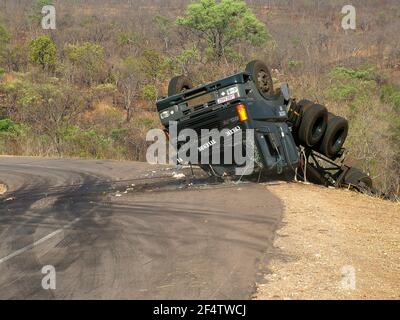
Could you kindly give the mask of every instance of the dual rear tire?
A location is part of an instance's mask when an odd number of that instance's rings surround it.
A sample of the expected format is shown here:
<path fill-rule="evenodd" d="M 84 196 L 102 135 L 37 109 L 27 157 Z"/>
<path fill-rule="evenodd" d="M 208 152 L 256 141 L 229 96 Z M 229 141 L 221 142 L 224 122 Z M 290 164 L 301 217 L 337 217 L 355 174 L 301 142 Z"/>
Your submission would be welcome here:
<path fill-rule="evenodd" d="M 301 119 L 300 123 L 297 129 L 297 136 L 299 143 L 306 147 L 311 148 L 321 153 L 327 157 L 333 159 L 340 153 L 348 135 L 348 121 L 341 117 L 328 112 L 326 107 L 312 102 L 308 100 L 303 100 L 298 103 L 300 107 Z"/>
<path fill-rule="evenodd" d="M 328 113 L 326 107 L 318 104 L 315 104 L 310 101 L 305 100 L 300 101 L 302 115 L 300 125 L 298 129 L 298 138 L 303 145 L 307 147 L 313 147 L 319 142 L 320 142 L 325 133 L 327 126 L 327 117 Z"/>
<path fill-rule="evenodd" d="M 345 118 L 329 113 L 328 115 L 327 128 L 324 136 L 319 146 L 319 151 L 323 154 L 329 158 L 334 158 L 338 155 L 342 148 L 346 140 L 348 133 L 349 125 L 348 127 L 348 122 Z"/>

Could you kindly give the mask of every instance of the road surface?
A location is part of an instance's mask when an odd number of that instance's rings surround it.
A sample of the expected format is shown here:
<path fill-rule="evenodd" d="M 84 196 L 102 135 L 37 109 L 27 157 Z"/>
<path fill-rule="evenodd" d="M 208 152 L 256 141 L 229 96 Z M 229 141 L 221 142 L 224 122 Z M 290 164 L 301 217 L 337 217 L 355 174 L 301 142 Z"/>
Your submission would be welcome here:
<path fill-rule="evenodd" d="M 196 178 L 188 177 L 179 180 L 173 177 L 174 169 L 129 162 L 8 157 L 0 157 L 0 181 L 8 185 L 9 191 L 0 198 L 0 299 L 249 299 L 254 294 L 256 281 L 265 273 L 275 231 L 280 222 L 282 213 L 281 202 L 260 184 L 211 184 L 196 171 Z M 44 266 L 54 266 L 56 290 L 45 290 L 42 285 Z"/>

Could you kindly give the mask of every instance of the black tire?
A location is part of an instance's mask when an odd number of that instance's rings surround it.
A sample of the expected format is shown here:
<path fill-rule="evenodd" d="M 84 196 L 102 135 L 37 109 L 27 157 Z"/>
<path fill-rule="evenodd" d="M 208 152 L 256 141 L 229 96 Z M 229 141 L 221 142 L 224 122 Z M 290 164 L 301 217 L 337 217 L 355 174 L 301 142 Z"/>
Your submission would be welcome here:
<path fill-rule="evenodd" d="M 301 119 L 303 111 L 304 110 L 314 104 L 313 102 L 305 99 L 301 100 L 302 101 L 297 102 L 293 108 L 289 113 L 289 120 L 293 125 L 296 132 L 299 128 L 301 123 Z"/>
<path fill-rule="evenodd" d="M 344 183 L 351 186 L 355 187 L 357 190 L 361 191 L 365 191 L 372 190 L 373 183 L 371 178 L 365 173 L 359 169 L 355 168 L 350 168 L 345 175 L 344 179 Z"/>
<path fill-rule="evenodd" d="M 307 105 L 302 108 L 302 116 L 299 130 L 298 131 L 298 136 L 300 141 L 304 146 L 308 147 L 312 147 L 319 143 L 324 135 L 327 128 L 327 123 L 328 113 L 326 107 L 318 104 L 311 105 Z"/>
<path fill-rule="evenodd" d="M 189 90 L 189 89 L 193 88 L 193 85 L 190 79 L 185 76 L 180 75 L 182 76 L 177 76 L 171 79 L 168 89 L 168 96 L 172 96 L 179 93 Z"/>
<path fill-rule="evenodd" d="M 253 60 L 247 64 L 246 68 L 246 72 L 250 74 L 257 87 L 257 88 L 262 96 L 267 99 L 274 95 L 273 81 L 271 75 L 269 68 L 266 64 L 259 60 Z"/>
<path fill-rule="evenodd" d="M 347 120 L 341 117 L 334 115 L 330 113 L 328 115 L 328 122 L 326 131 L 321 143 L 319 150 L 322 154 L 332 159 L 340 152 L 346 140 L 348 133 L 349 126 Z"/>

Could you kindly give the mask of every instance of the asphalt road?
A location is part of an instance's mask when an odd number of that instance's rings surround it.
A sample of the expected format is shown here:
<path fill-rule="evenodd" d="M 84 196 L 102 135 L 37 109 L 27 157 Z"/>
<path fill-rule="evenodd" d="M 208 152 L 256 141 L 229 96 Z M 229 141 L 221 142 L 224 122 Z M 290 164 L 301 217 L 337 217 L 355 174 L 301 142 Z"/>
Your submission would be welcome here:
<path fill-rule="evenodd" d="M 174 169 L 149 165 L 144 163 L 8 157 L 0 157 L 0 180 L 8 185 L 9 191 L 0 198 L 0 299 L 248 299 L 254 294 L 256 281 L 265 273 L 274 235 L 281 218 L 282 210 L 280 201 L 269 192 L 265 186 L 251 183 L 239 184 L 213 184 L 196 171 L 196 178 L 188 177 L 179 180 L 172 177 Z M 42 286 L 42 268 L 47 265 L 54 266 L 56 273 L 56 290 L 45 290 Z"/>

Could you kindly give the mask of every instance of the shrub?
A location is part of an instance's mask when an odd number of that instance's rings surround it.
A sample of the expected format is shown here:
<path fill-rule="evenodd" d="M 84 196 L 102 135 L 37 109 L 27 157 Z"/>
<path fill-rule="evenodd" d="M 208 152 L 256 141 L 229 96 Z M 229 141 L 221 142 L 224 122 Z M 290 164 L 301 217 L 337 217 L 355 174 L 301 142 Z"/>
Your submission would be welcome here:
<path fill-rule="evenodd" d="M 29 58 L 30 56 L 30 62 L 36 64 L 40 66 L 44 69 L 50 69 L 54 68 L 56 64 L 56 60 L 57 48 L 55 44 L 48 35 L 44 35 L 38 37 L 31 41 L 29 45 L 30 51 Z"/>
<path fill-rule="evenodd" d="M 290 60 L 288 63 L 289 68 L 296 68 L 300 67 L 304 65 L 304 62 L 300 60 Z"/>
<path fill-rule="evenodd" d="M 126 128 L 114 128 L 116 129 L 112 129 L 111 134 L 111 138 L 115 141 L 121 140 L 121 138 L 122 138 L 127 134 L 129 130 Z"/>
<path fill-rule="evenodd" d="M 0 133 L 8 133 L 16 130 L 16 125 L 12 120 L 8 119 L 1 119 L 0 122 Z"/>
<path fill-rule="evenodd" d="M 157 90 L 155 86 L 150 84 L 143 86 L 142 95 L 144 100 L 145 99 L 146 101 L 153 102 L 156 100 L 157 96 Z"/>
<path fill-rule="evenodd" d="M 394 105 L 397 111 L 400 112 L 400 88 L 393 85 L 386 85 L 382 87 L 381 92 L 381 101 L 387 103 Z"/>
<path fill-rule="evenodd" d="M 105 76 L 105 63 L 104 50 L 102 46 L 94 43 L 86 42 L 82 44 L 69 44 L 65 47 L 64 51 L 69 61 L 77 68 L 77 72 L 76 76 L 78 80 L 90 85 L 94 82 L 100 82 Z"/>

